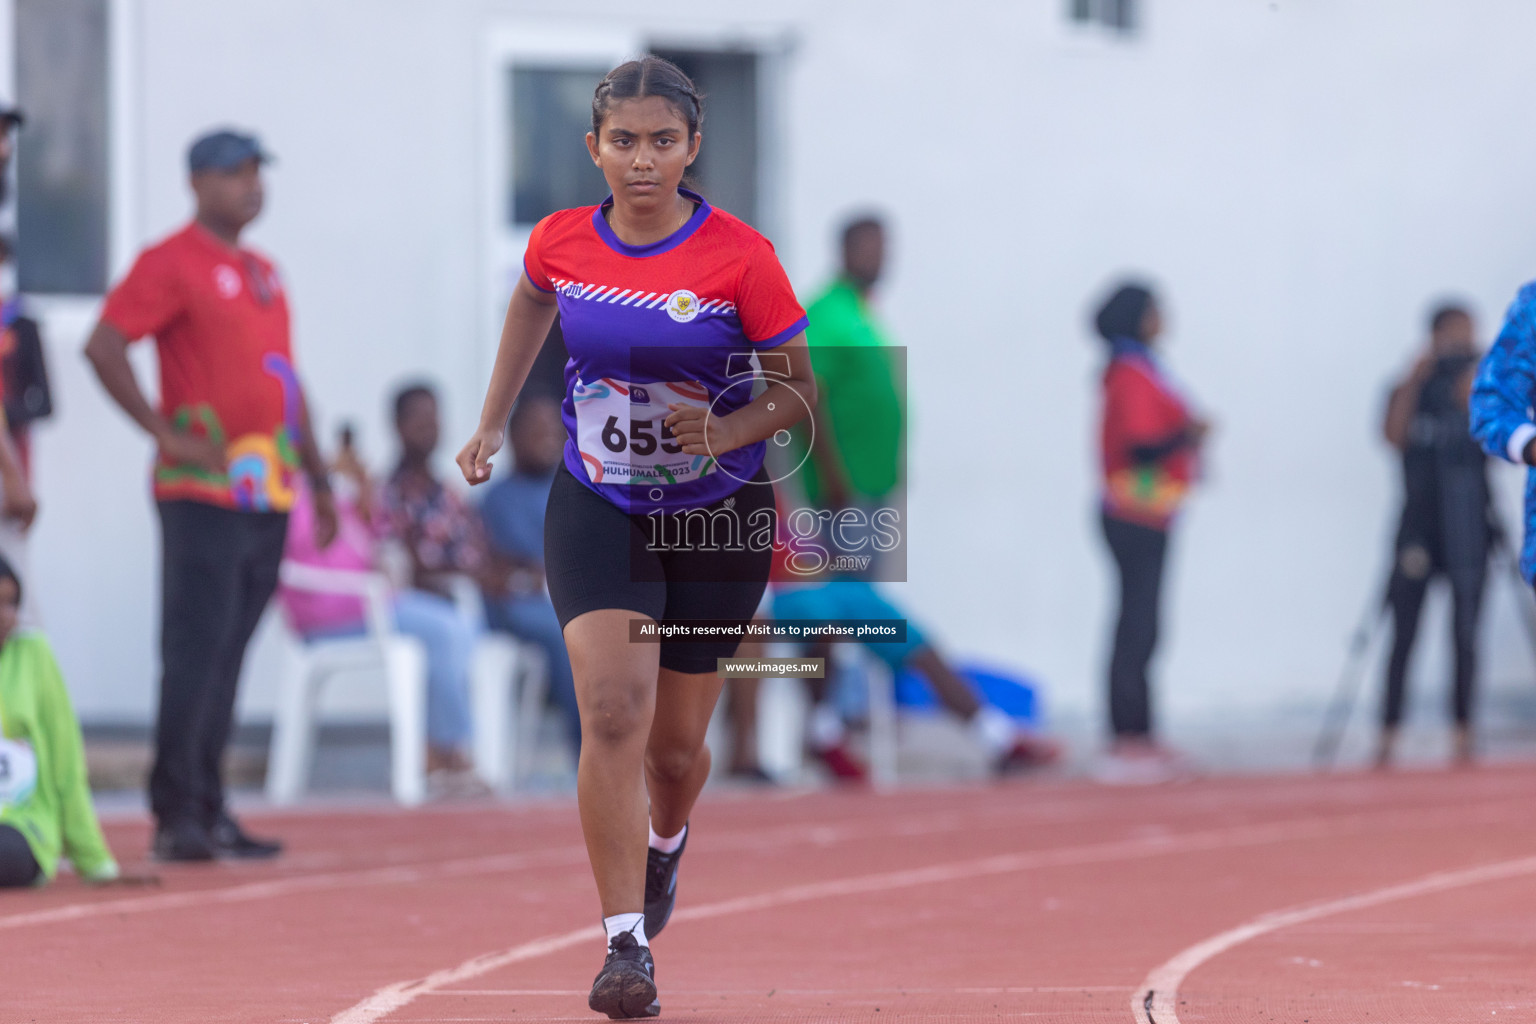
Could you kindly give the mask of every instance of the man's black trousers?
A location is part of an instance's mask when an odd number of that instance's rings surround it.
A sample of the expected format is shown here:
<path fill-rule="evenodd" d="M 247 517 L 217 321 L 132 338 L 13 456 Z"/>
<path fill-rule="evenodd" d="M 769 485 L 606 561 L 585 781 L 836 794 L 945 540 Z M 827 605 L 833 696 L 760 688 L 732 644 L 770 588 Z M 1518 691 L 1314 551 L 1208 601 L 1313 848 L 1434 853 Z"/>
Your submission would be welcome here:
<path fill-rule="evenodd" d="M 277 584 L 287 527 L 287 514 L 237 511 L 191 501 L 162 501 L 157 505 L 162 529 L 162 611 L 161 634 L 162 676 L 156 730 L 156 756 L 149 787 L 152 812 L 161 824 L 190 819 L 210 828 L 225 810 L 221 763 L 230 735 L 241 665 L 248 642 Z"/>

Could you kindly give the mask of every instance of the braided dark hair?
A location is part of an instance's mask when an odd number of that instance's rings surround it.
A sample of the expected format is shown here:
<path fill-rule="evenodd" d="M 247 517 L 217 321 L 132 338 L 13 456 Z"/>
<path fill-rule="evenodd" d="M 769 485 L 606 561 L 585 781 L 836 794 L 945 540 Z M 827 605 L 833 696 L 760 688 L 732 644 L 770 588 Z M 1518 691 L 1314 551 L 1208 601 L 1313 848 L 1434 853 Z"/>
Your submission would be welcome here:
<path fill-rule="evenodd" d="M 611 70 L 596 87 L 592 105 L 592 130 L 595 135 L 601 135 L 601 128 L 613 101 L 638 98 L 657 97 L 664 99 L 688 125 L 689 141 L 698 135 L 703 115 L 702 99 L 691 79 L 674 63 L 660 56 L 648 55 L 640 59 L 627 62 Z"/>

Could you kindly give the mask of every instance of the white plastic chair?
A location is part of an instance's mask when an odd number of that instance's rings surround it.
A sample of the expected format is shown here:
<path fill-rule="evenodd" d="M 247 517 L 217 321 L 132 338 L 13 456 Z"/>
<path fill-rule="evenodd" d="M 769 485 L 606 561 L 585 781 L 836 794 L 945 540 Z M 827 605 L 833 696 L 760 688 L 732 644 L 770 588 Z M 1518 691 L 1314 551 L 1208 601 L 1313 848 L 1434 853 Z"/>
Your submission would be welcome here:
<path fill-rule="evenodd" d="M 548 686 L 548 673 L 544 652 L 535 645 L 521 642 L 506 634 L 486 630 L 479 639 L 471 672 L 471 711 L 474 723 L 473 756 L 477 773 L 497 793 L 510 793 L 529 772 Z M 463 613 L 479 621 L 483 620 L 483 604 L 478 586 L 466 576 L 451 576 L 454 598 Z M 512 699 L 514 690 L 518 696 L 515 706 Z"/>
<path fill-rule="evenodd" d="M 894 676 L 882 662 L 851 644 L 831 643 L 827 667 L 829 676 L 840 666 L 849 666 L 862 673 L 868 689 L 869 765 L 871 784 L 878 789 L 893 789 L 898 783 L 898 710 L 895 699 Z M 806 719 L 810 709 L 802 683 L 797 679 L 767 679 L 760 695 L 758 727 L 760 758 L 764 767 L 779 774 L 794 775 L 804 767 Z M 771 657 L 796 657 L 796 648 L 787 644 L 769 644 L 765 653 Z"/>
<path fill-rule="evenodd" d="M 884 663 L 860 650 L 868 686 L 869 750 L 871 784 L 878 789 L 892 789 L 898 784 L 898 709 L 895 696 L 895 676 Z"/>
<path fill-rule="evenodd" d="M 426 797 L 425 765 L 427 661 L 423 644 L 396 631 L 390 609 L 390 580 L 383 573 L 315 567 L 285 560 L 280 570 L 282 582 L 291 589 L 359 597 L 365 608 L 364 635 L 307 641 L 291 638 L 288 669 L 280 683 L 269 761 L 267 794 L 273 805 L 291 805 L 303 794 L 312 764 L 319 692 L 329 677 L 345 672 L 370 672 L 384 676 L 388 693 L 391 757 L 391 789 L 396 801 L 408 807 L 420 804 Z M 527 772 L 548 684 L 542 651 L 501 634 L 485 633 L 477 641 L 470 670 L 470 702 L 473 721 L 472 748 L 477 774 L 497 793 L 511 793 Z M 480 618 L 479 594 L 471 580 L 454 579 L 455 602 L 471 617 Z M 514 684 L 518 689 L 518 707 L 511 702 Z"/>
<path fill-rule="evenodd" d="M 289 664 L 280 682 L 267 773 L 267 797 L 275 806 L 294 804 L 306 787 L 313 755 L 318 697 L 323 683 L 338 673 L 360 671 L 383 674 L 388 692 L 391 756 L 391 790 L 398 803 L 414 807 L 425 800 L 426 700 L 427 661 L 424 647 L 417 639 L 397 633 L 390 610 L 388 579 L 382 573 L 317 567 L 285 560 L 280 567 L 281 583 L 295 590 L 355 596 L 363 600 L 366 632 L 361 636 L 304 641 L 295 637 L 290 645 Z"/>

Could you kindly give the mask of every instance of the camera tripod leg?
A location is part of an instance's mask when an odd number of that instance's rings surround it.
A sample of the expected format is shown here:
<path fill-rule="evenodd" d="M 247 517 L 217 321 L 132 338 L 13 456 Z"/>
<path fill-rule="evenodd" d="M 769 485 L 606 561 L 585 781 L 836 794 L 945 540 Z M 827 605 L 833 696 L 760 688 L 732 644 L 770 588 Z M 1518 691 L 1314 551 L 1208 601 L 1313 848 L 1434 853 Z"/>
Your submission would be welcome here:
<path fill-rule="evenodd" d="M 1335 692 L 1313 751 L 1313 761 L 1316 768 L 1327 770 L 1332 768 L 1342 739 L 1354 710 L 1361 684 L 1364 678 L 1364 664 L 1373 638 L 1385 616 L 1389 606 L 1385 593 L 1382 598 L 1373 602 L 1351 639 L 1347 656 Z"/>

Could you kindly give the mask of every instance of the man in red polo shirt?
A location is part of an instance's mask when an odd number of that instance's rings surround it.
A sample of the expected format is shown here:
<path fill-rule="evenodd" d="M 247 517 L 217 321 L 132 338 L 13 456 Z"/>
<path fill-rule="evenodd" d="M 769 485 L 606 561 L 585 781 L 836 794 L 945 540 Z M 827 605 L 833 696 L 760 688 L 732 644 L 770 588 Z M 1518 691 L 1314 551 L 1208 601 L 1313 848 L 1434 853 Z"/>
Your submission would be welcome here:
<path fill-rule="evenodd" d="M 192 224 L 141 254 L 126 277 L 112 290 L 85 351 L 108 393 L 158 445 L 152 481 L 162 529 L 162 676 L 150 797 L 157 824 L 154 853 L 163 860 L 209 860 L 216 856 L 276 856 L 282 845 L 247 836 L 226 808 L 220 766 L 229 737 L 240 669 L 247 643 L 277 583 L 296 473 L 302 468 L 316 497 L 318 543 L 325 548 L 335 535 L 335 513 L 325 472 L 310 431 L 307 404 L 291 358 L 288 305 L 277 272 L 269 260 L 239 245 L 240 233 L 263 209 L 261 166 L 268 158 L 254 137 L 222 130 L 198 138 L 188 154 L 196 211 Z M 129 343 L 153 335 L 160 363 L 159 409 L 147 402 L 126 355 Z"/>

